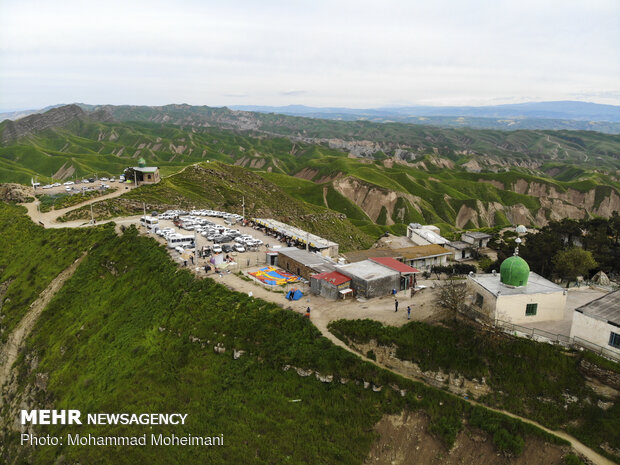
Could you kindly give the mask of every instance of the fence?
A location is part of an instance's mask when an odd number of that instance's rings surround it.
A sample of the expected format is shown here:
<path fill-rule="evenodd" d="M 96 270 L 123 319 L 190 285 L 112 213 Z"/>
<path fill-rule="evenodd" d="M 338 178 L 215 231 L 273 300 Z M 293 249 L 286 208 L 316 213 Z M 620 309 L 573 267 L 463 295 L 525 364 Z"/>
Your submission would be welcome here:
<path fill-rule="evenodd" d="M 551 342 L 563 345 L 569 347 L 576 347 L 586 349 L 613 360 L 620 363 L 620 355 L 605 347 L 594 344 L 576 336 L 570 337 L 563 334 L 556 334 L 536 328 L 531 328 L 500 320 L 496 320 L 495 325 L 505 332 L 518 337 L 526 337 L 539 342 Z"/>

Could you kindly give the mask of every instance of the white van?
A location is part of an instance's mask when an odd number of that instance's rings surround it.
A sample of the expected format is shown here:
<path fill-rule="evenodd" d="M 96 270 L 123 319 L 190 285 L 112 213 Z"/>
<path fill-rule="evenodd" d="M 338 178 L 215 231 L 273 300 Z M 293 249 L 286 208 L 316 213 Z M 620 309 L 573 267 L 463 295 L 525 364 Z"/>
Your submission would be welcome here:
<path fill-rule="evenodd" d="M 186 248 L 192 248 L 195 246 L 194 241 L 194 236 L 185 236 L 177 234 L 171 234 L 167 239 L 168 247 L 173 249 L 179 246 Z"/>
<path fill-rule="evenodd" d="M 154 230 L 155 228 L 159 228 L 158 218 L 154 217 L 144 216 L 140 218 L 140 224 L 150 230 Z"/>

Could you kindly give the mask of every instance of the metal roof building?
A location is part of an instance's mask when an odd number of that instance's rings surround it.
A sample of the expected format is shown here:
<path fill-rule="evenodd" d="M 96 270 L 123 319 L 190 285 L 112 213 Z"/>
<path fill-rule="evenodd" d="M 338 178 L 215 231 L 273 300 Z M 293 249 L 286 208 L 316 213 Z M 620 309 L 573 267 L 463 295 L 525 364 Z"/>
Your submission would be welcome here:
<path fill-rule="evenodd" d="M 253 218 L 252 221 L 256 224 L 265 228 L 295 242 L 308 245 L 310 251 L 319 251 L 322 255 L 330 257 L 337 257 L 339 245 L 336 243 L 295 227 L 273 219 Z"/>
<path fill-rule="evenodd" d="M 387 295 L 391 293 L 392 289 L 399 289 L 400 285 L 400 273 L 378 263 L 368 260 L 362 261 L 350 264 L 337 266 L 337 271 L 351 278 L 351 286 L 358 296 L 362 296 L 368 298 Z"/>
<path fill-rule="evenodd" d="M 327 258 L 317 253 L 310 252 L 293 247 L 287 247 L 268 252 L 268 253 L 277 252 L 277 266 L 297 275 L 309 280 L 313 274 L 328 272 L 335 270 L 335 263 Z"/>
<path fill-rule="evenodd" d="M 570 335 L 574 341 L 610 358 L 620 361 L 620 290 L 615 290 L 574 310 Z"/>

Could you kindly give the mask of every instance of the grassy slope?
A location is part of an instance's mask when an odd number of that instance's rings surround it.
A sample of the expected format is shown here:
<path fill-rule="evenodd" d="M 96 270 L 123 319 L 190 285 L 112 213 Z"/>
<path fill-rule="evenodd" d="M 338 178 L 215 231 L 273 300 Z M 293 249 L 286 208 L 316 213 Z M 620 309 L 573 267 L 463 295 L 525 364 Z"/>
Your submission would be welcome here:
<path fill-rule="evenodd" d="M 84 261 L 41 316 L 17 365 L 20 391 L 40 374 L 50 375 L 45 390 L 34 390 L 34 406 L 53 405 L 57 408 L 72 408 L 87 412 L 188 412 L 188 424 L 176 427 L 110 426 L 45 426 L 44 433 L 57 434 L 135 435 L 149 433 L 206 435 L 225 434 L 226 446 L 217 448 L 169 447 L 160 448 L 62 447 L 19 448 L 19 434 L 11 433 L 5 438 L 3 459 L 11 462 L 50 463 L 62 454 L 68 462 L 129 464 L 134 463 L 283 463 L 350 464 L 363 462 L 374 436 L 371 428 L 383 413 L 422 408 L 431 418 L 431 432 L 450 445 L 465 419 L 494 435 L 498 450 L 509 450 L 524 437 L 534 434 L 553 442 L 562 442 L 519 422 L 467 404 L 443 392 L 410 382 L 362 361 L 323 338 L 309 321 L 275 305 L 227 290 L 210 279 L 198 280 L 172 263 L 164 248 L 130 228 L 122 237 L 109 236 L 92 247 Z M 285 363 L 352 380 L 365 380 L 385 388 L 377 393 L 354 382 L 324 384 L 312 377 L 304 378 L 281 369 Z M 8 238 L 32 246 L 39 238 L 39 231 L 7 230 Z M 393 382 L 409 391 L 404 398 L 388 387 Z M 215 355 L 211 347 L 218 342 L 228 348 L 225 354 Z M 246 350 L 246 354 L 236 361 L 231 357 L 231 348 Z M 0 206 L 0 211 L 16 212 L 9 207 Z M 192 342 L 192 337 L 205 343 Z M 43 236 L 53 233 L 45 229 Z"/>
<path fill-rule="evenodd" d="M 0 235 L 3 239 L 3 247 L 0 247 L 0 283 L 10 283 L 2 303 L 0 324 L 1 332 L 0 341 L 5 341 L 11 331 L 27 311 L 29 306 L 43 289 L 63 270 L 94 244 L 110 237 L 113 233 L 111 227 L 104 227 L 75 230 L 54 229 L 46 230 L 36 225 L 24 214 L 26 209 L 0 204 Z"/>
<path fill-rule="evenodd" d="M 171 174 L 190 164 L 208 159 L 259 167 L 265 178 L 289 190 L 293 197 L 323 207 L 323 185 L 313 185 L 281 176 L 296 174 L 306 168 L 316 170 L 315 180 L 338 173 L 358 179 L 370 185 L 419 197 L 417 209 L 403 196 L 399 201 L 399 214 L 391 214 L 396 226 L 375 225 L 361 209 L 328 186 L 327 201 L 330 208 L 345 214 L 362 230 L 374 236 L 387 231 L 399 232 L 410 222 L 454 225 L 457 214 L 463 205 L 479 210 L 478 201 L 486 209 L 492 201 L 507 206 L 522 204 L 534 213 L 541 207 L 538 198 L 510 191 L 518 180 L 540 183 L 561 192 L 571 189 L 582 191 L 595 189 L 596 207 L 613 189 L 620 192 L 620 183 L 606 174 L 590 171 L 583 162 L 585 155 L 600 168 L 609 164 L 601 160 L 617 155 L 618 137 L 585 132 L 496 131 L 442 130 L 404 125 L 376 125 L 360 122 L 340 122 L 286 117 L 279 119 L 272 115 L 262 115 L 262 124 L 275 125 L 287 135 L 308 131 L 306 136 L 339 137 L 350 139 L 370 138 L 378 142 L 402 141 L 422 151 L 439 146 L 448 158 L 458 161 L 455 170 L 440 169 L 427 162 L 427 172 L 403 165 L 386 168 L 380 163 L 363 163 L 359 160 L 346 158 L 344 153 L 326 147 L 277 137 L 213 128 L 182 127 L 147 121 L 162 115 L 153 109 L 116 107 L 117 117 L 143 119 L 143 122 L 99 123 L 79 120 L 62 129 L 49 130 L 0 149 L 0 181 L 16 181 L 25 183 L 38 174 L 44 180 L 62 167 L 74 167 L 78 176 L 97 174 L 118 175 L 126 166 L 135 164 L 138 157 L 145 157 L 148 163 L 159 165 L 163 175 Z M 465 149 L 504 159 L 527 156 L 549 160 L 538 173 L 523 169 L 495 173 L 467 173 L 458 166 L 471 156 L 455 155 L 453 151 Z M 198 113 L 199 117 L 213 118 L 220 110 L 203 107 Z M 558 143 L 568 155 L 551 160 L 547 155 L 552 148 L 559 152 Z M 187 114 L 186 110 L 169 107 L 168 111 L 173 120 Z M 481 179 L 503 183 L 505 190 L 487 183 L 479 183 Z M 503 226 L 509 223 L 500 213 L 495 219 Z M 490 226 L 481 215 L 478 219 L 480 227 Z M 546 172 L 556 173 L 557 179 L 546 176 Z"/>
<path fill-rule="evenodd" d="M 617 433 L 620 428 L 620 406 L 616 403 L 608 410 L 601 410 L 596 404 L 600 397 L 586 385 L 586 378 L 578 369 L 580 355 L 565 351 L 559 347 L 518 338 L 512 338 L 479 332 L 468 326 L 454 324 L 448 328 L 433 326 L 419 322 L 413 322 L 401 327 L 384 326 L 378 322 L 367 320 L 339 320 L 330 324 L 330 331 L 345 342 L 364 343 L 373 339 L 381 345 L 397 345 L 397 358 L 418 363 L 423 370 L 437 370 L 454 371 L 471 379 L 485 377 L 493 392 L 481 400 L 487 404 L 526 416 L 552 428 L 564 428 L 588 445 L 604 453 L 599 446 L 604 443 L 613 444 L 617 441 Z M 579 402 L 567 403 L 565 396 L 579 397 Z"/>
<path fill-rule="evenodd" d="M 291 195 L 284 189 L 253 172 L 237 166 L 213 162 L 188 167 L 185 171 L 164 179 L 156 185 L 143 186 L 124 195 L 119 199 L 115 199 L 96 204 L 94 210 L 97 220 L 120 214 L 142 211 L 142 202 L 147 202 L 149 210 L 178 206 L 185 208 L 209 208 L 241 213 L 242 200 L 245 196 L 246 217 L 273 217 L 308 230 L 321 236 L 338 242 L 343 250 L 349 250 L 369 247 L 376 238 L 367 234 L 354 226 L 349 220 L 340 218 L 340 214 L 319 205 L 317 199 L 315 204 Z M 75 212 L 71 212 L 63 217 L 65 220 L 89 218 L 90 209 L 85 207 Z"/>

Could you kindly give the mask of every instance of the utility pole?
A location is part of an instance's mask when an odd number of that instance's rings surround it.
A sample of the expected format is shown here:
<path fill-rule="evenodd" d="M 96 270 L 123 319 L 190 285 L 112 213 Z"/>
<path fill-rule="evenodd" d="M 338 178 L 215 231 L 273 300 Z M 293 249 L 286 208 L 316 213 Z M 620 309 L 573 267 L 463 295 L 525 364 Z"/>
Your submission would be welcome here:
<path fill-rule="evenodd" d="M 306 251 L 310 250 L 309 249 L 309 234 L 310 233 L 306 232 Z"/>
<path fill-rule="evenodd" d="M 93 206 L 91 203 L 90 207 L 91 213 L 91 224 L 94 224 L 94 217 L 93 210 Z"/>
<path fill-rule="evenodd" d="M 135 169 L 134 171 L 134 175 L 135 187 L 137 187 L 137 175 Z"/>
<path fill-rule="evenodd" d="M 245 218 L 245 208 L 244 195 L 242 198 L 242 216 L 244 220 Z"/>

